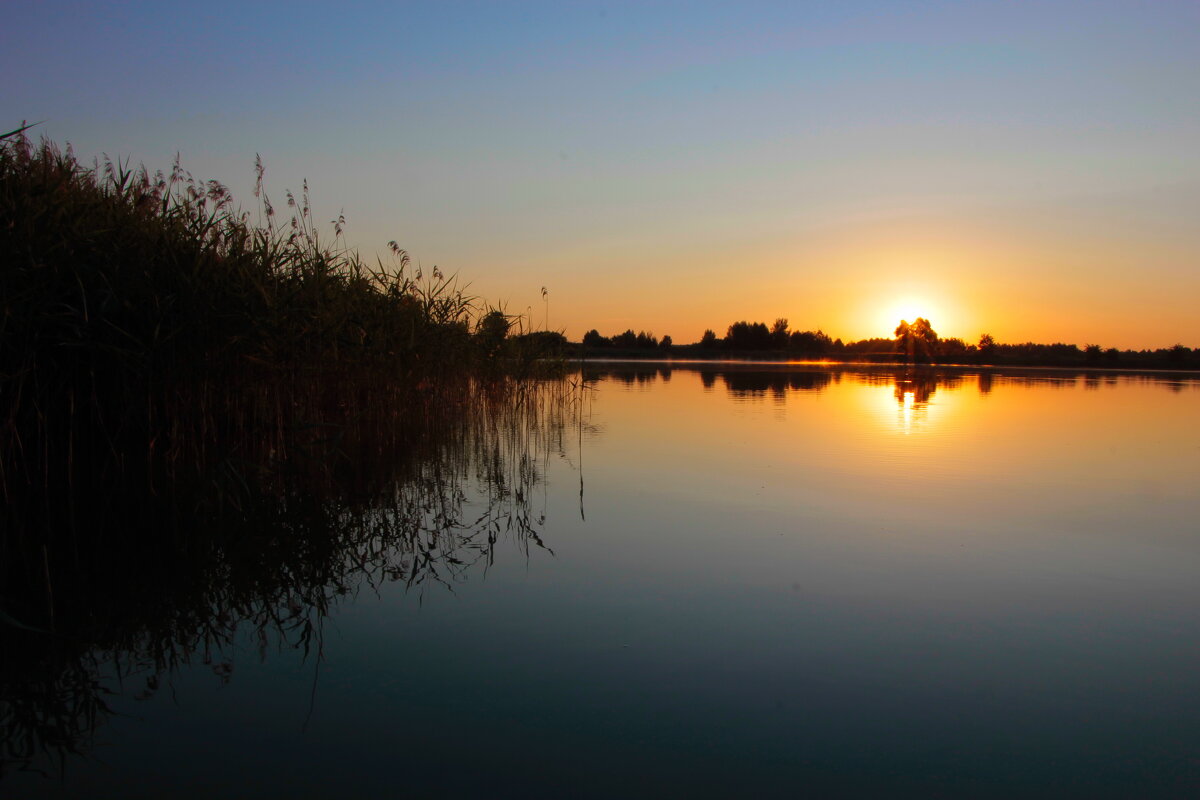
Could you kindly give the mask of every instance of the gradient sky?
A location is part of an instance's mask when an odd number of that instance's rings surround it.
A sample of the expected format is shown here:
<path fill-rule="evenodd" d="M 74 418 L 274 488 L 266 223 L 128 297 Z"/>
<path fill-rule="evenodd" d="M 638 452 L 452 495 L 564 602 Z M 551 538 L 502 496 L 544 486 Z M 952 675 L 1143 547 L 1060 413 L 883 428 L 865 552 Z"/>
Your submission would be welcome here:
<path fill-rule="evenodd" d="M 974 340 L 986 330 L 1002 341 L 1061 341 L 1134 348 L 1200 344 L 1200 3 L 1188 2 L 707 3 L 112 3 L 17 2 L 7 5 L 0 31 L 0 126 L 41 120 L 40 133 L 73 146 L 86 160 L 101 152 L 166 169 L 177 151 L 196 177 L 221 179 L 250 207 L 255 153 L 261 153 L 276 200 L 308 178 L 319 219 L 346 212 L 350 243 L 372 256 L 394 238 L 424 264 L 457 273 L 479 297 L 579 338 L 590 327 L 609 335 L 631 327 L 689 342 L 738 320 L 789 319 L 793 329 L 819 328 L 846 339 L 889 335 L 900 315 L 927 314 L 940 334 Z"/>

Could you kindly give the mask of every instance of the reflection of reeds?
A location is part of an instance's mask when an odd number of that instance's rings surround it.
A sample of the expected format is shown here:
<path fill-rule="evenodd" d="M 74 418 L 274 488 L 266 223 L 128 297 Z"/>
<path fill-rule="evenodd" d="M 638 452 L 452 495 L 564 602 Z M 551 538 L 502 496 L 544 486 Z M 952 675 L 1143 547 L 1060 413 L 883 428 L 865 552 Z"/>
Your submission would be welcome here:
<path fill-rule="evenodd" d="M 564 431 L 575 422 L 579 392 L 563 380 L 467 379 L 428 390 L 427 407 L 416 414 L 416 402 L 343 382 L 338 414 L 330 413 L 325 387 L 255 387 L 230 414 L 233 435 L 210 440 L 205 460 L 174 460 L 130 470 L 109 466 L 6 510 L 0 636 L 0 769 L 42 764 L 47 753 L 61 757 L 86 748 L 95 724 L 109 714 L 104 698 L 116 679 L 152 693 L 172 670 L 182 664 L 206 663 L 224 680 L 231 674 L 230 645 L 236 637 L 252 636 L 263 655 L 280 648 L 320 653 L 322 620 L 340 598 L 385 582 L 400 582 L 418 592 L 433 582 L 451 586 L 492 563 L 499 546 L 507 541 L 522 551 L 545 546 L 531 500 L 542 476 L 541 457 L 562 450 Z M 299 410 L 281 427 L 261 422 L 280 410 L 280 394 Z M 320 425 L 302 421 L 317 411 L 327 412 Z"/>

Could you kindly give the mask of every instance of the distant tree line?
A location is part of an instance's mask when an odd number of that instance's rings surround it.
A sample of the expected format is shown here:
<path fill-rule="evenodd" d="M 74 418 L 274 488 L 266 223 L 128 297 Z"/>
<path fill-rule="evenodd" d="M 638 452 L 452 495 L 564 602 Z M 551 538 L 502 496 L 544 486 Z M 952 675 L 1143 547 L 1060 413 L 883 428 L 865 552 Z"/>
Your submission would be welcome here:
<path fill-rule="evenodd" d="M 596 349 L 652 350 L 660 348 L 672 348 L 672 338 L 667 334 L 660 340 L 652 332 L 640 331 L 636 333 L 631 329 L 611 337 L 602 336 L 597 330 L 593 329 L 585 334 L 582 341 L 585 348 Z"/>
<path fill-rule="evenodd" d="M 777 318 L 773 323 L 742 321 L 730 323 L 723 338 L 708 328 L 699 341 L 693 344 L 674 345 L 669 335 L 659 340 L 650 332 L 629 330 L 607 338 L 593 328 L 582 339 L 583 352 L 606 351 L 630 356 L 669 353 L 681 356 L 703 358 L 732 357 L 760 357 L 944 364 L 1162 368 L 1167 369 L 1200 369 L 1200 350 L 1177 344 L 1168 348 L 1134 351 L 1088 344 L 1082 349 L 1075 344 L 999 343 L 988 333 L 981 334 L 977 342 L 969 343 L 958 337 L 940 338 L 928 319 L 918 318 L 911 322 L 901 320 L 892 338 L 879 337 L 847 342 L 818 330 L 791 331 L 787 318 Z"/>
<path fill-rule="evenodd" d="M 725 338 L 718 338 L 713 330 L 706 330 L 698 343 L 691 345 L 674 345 L 669 334 L 659 340 L 651 333 L 643 331 L 636 333 L 631 329 L 611 337 L 605 337 L 594 329 L 587 332 L 581 340 L 585 350 L 640 350 L 669 349 L 685 351 L 769 352 L 774 351 L 799 356 L 819 357 L 839 352 L 845 347 L 840 339 L 834 340 L 822 331 L 789 331 L 787 319 L 779 318 L 769 327 L 764 323 L 741 321 L 729 325 Z"/>

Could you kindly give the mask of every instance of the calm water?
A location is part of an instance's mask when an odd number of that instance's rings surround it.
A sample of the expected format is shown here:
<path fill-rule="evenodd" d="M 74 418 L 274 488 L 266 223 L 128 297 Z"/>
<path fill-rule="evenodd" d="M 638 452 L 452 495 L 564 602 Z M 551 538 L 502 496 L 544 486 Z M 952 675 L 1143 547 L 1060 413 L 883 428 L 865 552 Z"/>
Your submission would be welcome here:
<path fill-rule="evenodd" d="M 297 639 L 247 620 L 229 642 L 194 648 L 175 667 L 97 661 L 95 676 L 112 694 L 77 756 L 35 759 L 52 777 L 10 771 L 0 792 L 13 797 L 707 796 L 1196 796 L 1200 780 L 1200 385 L 1190 379 L 1039 372 L 996 374 L 615 365 L 588 366 L 586 393 L 554 429 L 499 436 L 512 449 L 491 454 L 512 466 L 507 505 L 470 464 L 461 471 L 463 539 L 424 549 L 439 578 L 415 582 L 416 564 L 393 581 L 381 570 L 347 578 L 319 614 L 307 654 Z"/>

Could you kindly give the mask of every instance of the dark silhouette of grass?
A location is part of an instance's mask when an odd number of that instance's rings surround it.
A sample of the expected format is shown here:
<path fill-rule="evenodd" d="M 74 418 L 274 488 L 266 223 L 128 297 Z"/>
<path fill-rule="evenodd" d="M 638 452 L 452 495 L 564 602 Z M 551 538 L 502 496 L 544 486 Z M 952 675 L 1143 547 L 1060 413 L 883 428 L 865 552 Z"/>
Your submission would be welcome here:
<path fill-rule="evenodd" d="M 444 402 L 464 376 L 530 374 L 549 351 L 545 338 L 507 335 L 514 319 L 479 302 L 437 267 L 423 272 L 394 241 L 387 262 L 367 263 L 344 243 L 342 217 L 334 221 L 332 237 L 322 236 L 313 218 L 306 185 L 300 196 L 286 195 L 288 221 L 281 223 L 265 189 L 262 163 L 257 163 L 257 220 L 237 207 L 223 184 L 195 179 L 177 163 L 166 175 L 105 158 L 88 167 L 50 142 L 31 143 L 22 127 L 5 135 L 0 145 L 0 299 L 0 489 L 4 496 L 55 480 L 72 481 L 80 454 L 105 452 L 113 464 L 149 455 L 173 459 L 196 456 L 239 427 L 297 422 L 296 404 L 305 405 L 309 424 L 323 424 L 347 392 L 378 392 L 418 414 L 435 394 Z M 259 394 L 275 398 L 274 420 L 245 417 L 264 413 Z M 336 390 L 316 402 L 322 384 Z M 297 399 L 289 398 L 289 384 L 297 387 Z"/>

